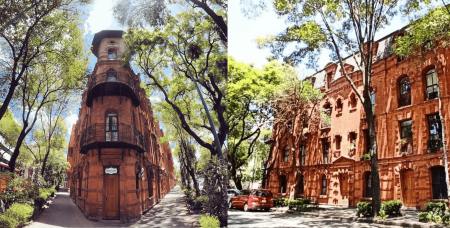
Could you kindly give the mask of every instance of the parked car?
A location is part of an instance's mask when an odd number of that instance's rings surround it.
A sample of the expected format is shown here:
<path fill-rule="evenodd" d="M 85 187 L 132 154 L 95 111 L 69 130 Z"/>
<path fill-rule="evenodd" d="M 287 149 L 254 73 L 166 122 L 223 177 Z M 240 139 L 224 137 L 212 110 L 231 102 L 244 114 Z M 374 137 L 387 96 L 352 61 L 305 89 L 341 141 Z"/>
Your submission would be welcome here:
<path fill-rule="evenodd" d="M 240 191 L 236 189 L 227 189 L 228 199 L 227 198 L 227 203 L 229 204 L 232 197 L 237 196 L 240 194 Z"/>
<path fill-rule="evenodd" d="M 265 189 L 258 189 L 250 191 L 250 194 L 245 194 L 245 192 L 241 191 L 241 194 L 237 196 L 232 197 L 229 203 L 229 208 L 242 208 L 244 211 L 260 209 L 264 209 L 265 211 L 269 211 L 272 206 L 273 208 L 273 196 L 271 192 L 269 190 Z"/>

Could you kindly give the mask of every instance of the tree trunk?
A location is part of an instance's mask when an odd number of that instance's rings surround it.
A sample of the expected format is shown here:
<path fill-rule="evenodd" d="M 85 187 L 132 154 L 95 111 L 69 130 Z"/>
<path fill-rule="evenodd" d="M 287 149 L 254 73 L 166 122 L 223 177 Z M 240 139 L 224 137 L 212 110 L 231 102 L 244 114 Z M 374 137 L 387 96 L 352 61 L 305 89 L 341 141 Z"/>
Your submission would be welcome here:
<path fill-rule="evenodd" d="M 8 93 L 3 102 L 1 106 L 0 107 L 0 121 L 4 115 L 5 114 L 7 110 L 14 93 L 15 90 L 18 84 L 18 82 L 17 81 L 13 81 L 12 83 L 11 81 L 10 87 Z"/>
<path fill-rule="evenodd" d="M 10 168 L 10 172 L 12 172 L 14 173 L 16 162 L 16 160 L 20 152 L 20 148 L 26 136 L 25 128 L 29 125 L 25 122 L 23 127 L 21 131 L 17 141 L 16 146 L 8 164 Z"/>
<path fill-rule="evenodd" d="M 372 201 L 372 206 L 373 210 L 372 212 L 374 217 L 378 216 L 379 211 L 381 207 L 380 181 L 379 169 L 378 162 L 378 151 L 376 134 L 375 129 L 375 124 L 374 113 L 373 115 L 371 100 L 369 92 L 366 88 L 363 93 L 365 102 L 363 104 L 366 116 L 366 120 L 369 128 L 369 142 L 371 159 L 370 166 L 371 164 L 371 169 Z"/>
<path fill-rule="evenodd" d="M 41 174 L 43 177 L 45 170 L 46 163 L 50 150 L 50 149 L 49 145 L 48 145 L 46 151 L 46 152 L 43 163 L 41 170 Z M 51 143 L 47 143 L 49 144 Z"/>

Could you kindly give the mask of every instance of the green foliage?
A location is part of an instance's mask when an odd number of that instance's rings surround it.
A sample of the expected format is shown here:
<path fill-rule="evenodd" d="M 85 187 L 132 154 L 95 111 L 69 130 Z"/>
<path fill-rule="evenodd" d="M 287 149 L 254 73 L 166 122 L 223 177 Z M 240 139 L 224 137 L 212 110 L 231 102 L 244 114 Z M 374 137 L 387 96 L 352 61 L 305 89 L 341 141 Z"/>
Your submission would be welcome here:
<path fill-rule="evenodd" d="M 285 199 L 283 198 L 275 198 L 273 199 L 274 203 L 275 208 L 276 207 L 280 207 L 285 206 Z"/>
<path fill-rule="evenodd" d="M 385 202 L 381 204 L 380 216 L 381 214 L 381 210 L 382 210 L 388 215 L 401 215 L 401 214 L 400 210 L 403 205 L 403 202 L 400 200 L 391 200 L 386 202 Z"/>
<path fill-rule="evenodd" d="M 443 213 L 444 212 L 449 208 L 445 202 L 434 202 L 430 201 L 430 202 L 425 203 L 425 207 L 426 211 L 430 212 L 434 212 L 438 211 Z"/>
<path fill-rule="evenodd" d="M 6 212 L 6 215 L 9 217 L 13 218 L 21 225 L 26 223 L 27 219 L 31 217 L 33 213 L 34 208 L 31 206 L 27 204 L 25 204 L 13 203 Z"/>
<path fill-rule="evenodd" d="M 6 188 L 0 195 L 0 197 L 6 205 L 6 209 L 7 208 L 14 203 L 28 202 L 29 201 L 38 195 L 38 191 L 37 186 L 33 184 L 25 178 L 20 177 L 16 174 L 12 173 L 2 173 L 0 176 L 1 181 L 6 183 Z"/>
<path fill-rule="evenodd" d="M 370 160 L 371 158 L 370 154 L 368 153 L 364 154 L 363 154 L 360 159 L 363 160 Z"/>
<path fill-rule="evenodd" d="M 0 214 L 0 227 L 9 228 L 14 228 L 18 226 L 20 224 L 15 219 L 6 215 L 2 214 Z"/>
<path fill-rule="evenodd" d="M 361 215 L 368 217 L 372 216 L 372 203 L 370 202 L 359 202 L 357 205 L 357 213 L 356 211 L 358 218 Z"/>
<path fill-rule="evenodd" d="M 293 200 L 289 200 L 287 197 L 285 200 L 285 205 L 289 205 L 288 206 L 290 210 L 303 211 L 307 211 L 308 207 L 309 208 L 311 200 L 303 198 L 298 198 Z"/>
<path fill-rule="evenodd" d="M 419 221 L 422 222 L 427 222 L 427 223 L 431 221 L 432 219 L 432 213 L 428 212 L 419 212 L 418 215 Z"/>
<path fill-rule="evenodd" d="M 215 216 L 202 215 L 202 216 L 199 221 L 201 227 L 208 228 L 218 228 L 220 227 L 220 223 L 218 218 Z"/>
<path fill-rule="evenodd" d="M 403 36 L 397 37 L 396 41 L 397 45 L 394 51 L 395 54 L 400 56 L 415 57 L 423 57 L 427 51 L 436 49 L 440 44 L 445 47 L 449 45 L 450 29 L 450 15 L 444 7 L 440 7 L 430 11 L 428 14 L 416 21 L 410 23 Z"/>
<path fill-rule="evenodd" d="M 389 217 L 389 215 L 387 215 L 385 211 L 382 209 L 379 211 L 379 215 L 378 218 L 383 219 L 383 220 Z"/>

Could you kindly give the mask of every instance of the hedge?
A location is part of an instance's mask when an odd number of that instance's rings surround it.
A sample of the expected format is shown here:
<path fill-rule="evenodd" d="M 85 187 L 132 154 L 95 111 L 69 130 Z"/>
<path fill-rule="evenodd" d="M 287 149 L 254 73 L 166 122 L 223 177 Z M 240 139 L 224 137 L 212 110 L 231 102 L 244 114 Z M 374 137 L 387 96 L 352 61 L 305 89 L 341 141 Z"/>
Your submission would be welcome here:
<path fill-rule="evenodd" d="M 11 218 L 13 218 L 21 225 L 26 223 L 27 219 L 31 217 L 33 213 L 34 209 L 33 207 L 27 204 L 23 204 L 15 203 L 11 205 L 6 212 L 6 215 Z"/>
<path fill-rule="evenodd" d="M 217 216 L 212 216 L 204 215 L 200 218 L 199 222 L 201 227 L 204 228 L 219 228 L 220 226 L 220 222 Z"/>
<path fill-rule="evenodd" d="M 370 202 L 359 202 L 357 205 L 357 216 L 360 217 L 358 216 L 362 215 L 367 217 L 372 216 L 372 203 Z"/>
<path fill-rule="evenodd" d="M 401 214 L 400 210 L 403 205 L 403 202 L 400 200 L 392 200 L 385 202 L 381 204 L 381 210 L 384 210 L 387 215 L 401 215 Z"/>
<path fill-rule="evenodd" d="M 1 214 L 0 217 L 0 227 L 3 227 L 14 228 L 18 226 L 18 223 L 14 218 L 6 216 L 6 215 Z"/>

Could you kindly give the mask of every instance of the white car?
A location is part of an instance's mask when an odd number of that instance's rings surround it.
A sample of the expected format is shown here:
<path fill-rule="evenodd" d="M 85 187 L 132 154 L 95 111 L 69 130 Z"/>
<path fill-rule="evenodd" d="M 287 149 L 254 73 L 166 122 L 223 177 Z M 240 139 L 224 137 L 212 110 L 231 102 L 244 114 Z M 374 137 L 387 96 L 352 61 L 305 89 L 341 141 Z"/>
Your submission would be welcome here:
<path fill-rule="evenodd" d="M 232 197 L 236 196 L 240 194 L 240 191 L 236 189 L 227 189 L 228 196 L 227 203 L 229 204 Z"/>

